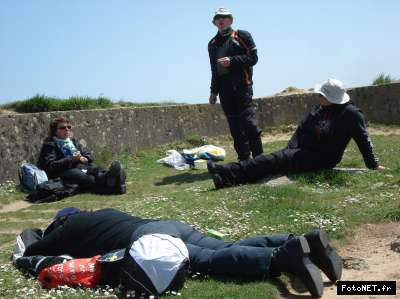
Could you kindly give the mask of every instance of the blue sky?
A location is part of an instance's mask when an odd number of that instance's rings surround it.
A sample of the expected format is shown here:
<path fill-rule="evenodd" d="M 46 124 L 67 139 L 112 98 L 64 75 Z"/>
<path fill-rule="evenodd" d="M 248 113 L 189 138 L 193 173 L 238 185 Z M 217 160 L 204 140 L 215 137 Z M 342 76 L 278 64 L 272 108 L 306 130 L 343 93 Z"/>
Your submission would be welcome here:
<path fill-rule="evenodd" d="M 199 103 L 208 101 L 210 74 L 207 44 L 216 31 L 211 21 L 215 9 L 222 6 L 230 7 L 234 15 L 234 27 L 251 31 L 259 52 L 259 61 L 254 70 L 254 92 L 257 97 L 271 95 L 289 86 L 309 88 L 330 77 L 341 79 L 348 87 L 367 85 L 381 72 L 389 73 L 396 78 L 400 78 L 400 25 L 399 20 L 400 0 L 339 0 L 335 1 L 309 0 L 298 1 L 294 0 L 269 1 L 265 0 L 240 1 L 126 0 L 34 0 L 0 0 L 0 103 L 28 98 L 39 93 L 63 98 L 76 95 L 97 97 L 103 95 L 115 100 L 144 101 L 171 101 L 193 103 Z"/>

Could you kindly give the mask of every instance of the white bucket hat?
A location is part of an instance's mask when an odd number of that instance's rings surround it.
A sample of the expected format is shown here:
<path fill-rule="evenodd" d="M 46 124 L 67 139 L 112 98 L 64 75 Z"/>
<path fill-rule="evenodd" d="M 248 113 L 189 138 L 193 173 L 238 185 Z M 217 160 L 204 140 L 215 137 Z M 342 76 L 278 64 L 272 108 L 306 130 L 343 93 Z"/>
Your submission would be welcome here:
<path fill-rule="evenodd" d="M 217 16 L 229 16 L 232 20 L 233 18 L 233 17 L 229 9 L 228 8 L 220 7 L 222 8 L 218 8 L 216 12 L 215 10 L 215 14 L 213 18 L 212 23 L 215 24 L 215 20 Z"/>
<path fill-rule="evenodd" d="M 347 103 L 350 99 L 350 97 L 346 92 L 343 82 L 340 81 L 336 79 L 328 79 L 325 83 L 317 85 L 314 89 L 314 91 L 322 95 L 330 102 L 334 104 L 343 104 Z"/>

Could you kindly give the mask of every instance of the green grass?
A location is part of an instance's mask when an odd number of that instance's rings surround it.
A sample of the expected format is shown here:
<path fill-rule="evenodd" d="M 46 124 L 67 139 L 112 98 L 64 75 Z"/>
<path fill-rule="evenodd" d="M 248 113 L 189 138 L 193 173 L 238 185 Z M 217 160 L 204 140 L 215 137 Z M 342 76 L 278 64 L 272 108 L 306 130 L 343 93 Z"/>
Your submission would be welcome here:
<path fill-rule="evenodd" d="M 8 110 L 12 110 L 19 113 L 33 113 L 38 112 L 61 111 L 79 110 L 112 108 L 125 107 L 147 107 L 162 106 L 179 105 L 173 102 L 163 102 L 157 103 L 153 102 L 147 103 L 137 103 L 124 101 L 120 101 L 115 103 L 103 96 L 95 98 L 90 97 L 76 96 L 70 97 L 67 99 L 62 99 L 39 94 L 30 98 L 1 105 L 0 108 Z"/>
<path fill-rule="evenodd" d="M 5 109 L 10 109 L 20 113 L 30 113 L 41 112 L 58 111 L 79 110 L 92 109 L 109 108 L 114 107 L 110 99 L 103 97 L 94 98 L 86 97 L 81 97 L 77 96 L 66 99 L 62 99 L 43 95 L 35 95 L 35 96 L 25 100 L 13 102 L 0 106 Z"/>
<path fill-rule="evenodd" d="M 397 80 L 390 75 L 391 74 L 380 73 L 373 81 L 372 85 L 381 85 L 388 84 L 392 83 L 396 81 Z"/>
<path fill-rule="evenodd" d="M 334 244 L 339 245 L 345 243 L 352 230 L 361 224 L 385 221 L 400 221 L 400 136 L 395 135 L 371 137 L 381 164 L 391 168 L 385 171 L 369 171 L 355 174 L 331 171 L 293 175 L 294 184 L 275 187 L 271 187 L 261 184 L 255 184 L 214 191 L 212 182 L 205 170 L 194 170 L 180 171 L 157 164 L 155 161 L 164 156 L 166 149 L 190 147 L 201 142 L 200 136 L 189 136 L 186 141 L 146 150 L 134 155 L 119 157 L 128 171 L 128 194 L 120 196 L 98 196 L 91 194 L 81 194 L 58 202 L 34 205 L 17 212 L 2 213 L 0 220 L 0 244 L 5 243 L 1 248 L 0 259 L 0 276 L 0 298 L 19 298 L 26 297 L 26 292 L 32 289 L 30 298 L 43 298 L 50 293 L 40 289 L 36 281 L 27 280 L 9 264 L 8 260 L 13 248 L 13 235 L 6 230 L 17 231 L 26 227 L 45 227 L 46 221 L 50 221 L 55 210 L 68 206 L 75 206 L 85 209 L 113 207 L 144 218 L 171 219 L 180 220 L 193 225 L 202 231 L 215 229 L 224 233 L 233 240 L 256 234 L 291 233 L 301 234 L 313 227 L 322 226 L 329 232 Z M 189 278 L 180 298 L 274 298 L 277 294 L 276 282 L 267 281 L 240 283 L 207 278 Z M 352 141 L 339 167 L 365 167 L 358 149 Z M 57 298 L 90 298 L 95 291 L 77 290 L 66 289 L 57 294 L 54 290 L 51 295 Z M 227 149 L 227 161 L 236 160 L 229 138 L 208 139 L 211 144 L 222 145 Z M 0 203 L 23 198 L 24 194 L 9 187 L 6 191 L 0 192 Z M 281 148 L 286 142 L 276 142 L 263 145 L 266 152 Z M 112 157 L 107 154 L 102 161 L 106 165 Z M 8 200 L 8 192 L 12 192 Z"/>
<path fill-rule="evenodd" d="M 3 205 L 11 203 L 17 199 L 21 197 L 21 193 L 16 186 L 14 182 L 10 181 L 7 181 L 3 183 L 0 183 L 0 209 Z"/>

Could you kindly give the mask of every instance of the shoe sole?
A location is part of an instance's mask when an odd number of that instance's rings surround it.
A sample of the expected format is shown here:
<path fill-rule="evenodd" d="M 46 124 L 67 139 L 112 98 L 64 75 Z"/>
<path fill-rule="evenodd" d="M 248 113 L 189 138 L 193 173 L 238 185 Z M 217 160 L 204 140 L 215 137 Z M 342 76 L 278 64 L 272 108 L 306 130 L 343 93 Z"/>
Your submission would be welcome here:
<path fill-rule="evenodd" d="M 310 253 L 310 248 L 306 238 L 301 236 L 299 237 L 301 249 L 303 252 L 303 256 L 302 260 L 304 267 L 306 271 L 298 276 L 306 285 L 310 293 L 314 296 L 321 297 L 323 293 L 323 283 L 321 273 L 317 266 L 312 263 L 308 256 Z"/>
<path fill-rule="evenodd" d="M 207 161 L 207 169 L 210 174 L 214 174 L 215 173 L 215 169 L 213 163 L 209 161 L 208 163 Z"/>
<path fill-rule="evenodd" d="M 224 187 L 222 182 L 222 178 L 217 174 L 212 174 L 212 176 L 213 182 L 216 190 L 220 189 Z"/>
<path fill-rule="evenodd" d="M 113 161 L 111 165 L 109 173 L 110 177 L 110 178 L 107 179 L 107 183 L 110 187 L 115 186 L 113 187 L 115 191 L 111 193 L 118 194 L 125 194 L 126 192 L 126 186 L 125 182 L 126 178 L 126 174 L 121 164 L 117 161 Z"/>
<path fill-rule="evenodd" d="M 126 174 L 121 164 L 120 167 L 121 165 L 120 169 L 117 183 L 116 193 L 119 194 L 125 194 L 126 192 L 126 183 L 125 185 L 126 178 Z"/>
<path fill-rule="evenodd" d="M 319 230 L 318 235 L 318 242 L 315 247 L 318 253 L 322 254 L 322 259 L 320 267 L 321 269 L 330 280 L 331 282 L 335 282 L 341 278 L 342 272 L 342 260 L 335 250 L 329 245 L 329 240 L 327 235 L 324 230 Z"/>
<path fill-rule="evenodd" d="M 126 192 L 126 185 L 124 184 L 125 185 L 121 185 L 118 187 L 117 194 L 125 194 Z"/>
<path fill-rule="evenodd" d="M 121 169 L 122 168 L 120 163 L 116 161 L 112 161 L 111 165 L 107 174 L 107 181 L 106 179 L 107 186 L 111 187 L 116 185 L 117 181 L 117 176 L 119 176 Z"/>

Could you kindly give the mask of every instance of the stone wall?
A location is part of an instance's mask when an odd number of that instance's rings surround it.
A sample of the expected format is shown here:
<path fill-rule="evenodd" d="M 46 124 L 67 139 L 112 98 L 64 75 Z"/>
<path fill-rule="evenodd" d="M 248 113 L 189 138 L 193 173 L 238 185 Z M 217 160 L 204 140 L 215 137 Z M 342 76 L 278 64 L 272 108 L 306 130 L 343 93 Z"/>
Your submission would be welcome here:
<path fill-rule="evenodd" d="M 207 136 L 214 136 L 228 133 L 225 117 L 219 105 L 212 106 L 207 104 L 143 108 L 126 108 L 102 110 L 93 110 L 50 113 L 18 114 L 0 116 L 0 182 L 17 179 L 17 169 L 22 160 L 33 162 L 37 160 L 42 141 L 46 136 L 50 120 L 57 116 L 64 116 L 69 118 L 74 127 L 75 137 L 96 154 L 106 150 L 115 155 L 123 153 L 134 153 L 141 149 L 181 139 L 188 135 L 195 134 Z M 387 124 L 400 124 L 400 83 L 381 86 L 373 86 L 351 89 L 349 92 L 354 102 L 362 108 L 368 121 Z M 311 93 L 285 96 L 280 96 L 257 99 L 258 106 L 257 111 L 261 127 L 291 124 L 295 124 L 308 109 L 318 101 L 317 96 Z"/>
<path fill-rule="evenodd" d="M 387 124 L 400 124 L 400 83 L 394 83 L 392 84 L 377 86 L 371 86 L 349 89 L 348 92 L 353 102 L 362 109 L 368 122 Z M 306 93 L 302 94 L 298 94 L 283 96 L 268 97 L 259 99 L 258 112 L 260 124 L 263 126 L 275 126 L 287 124 L 295 124 L 300 120 L 301 116 L 309 110 L 314 104 L 318 102 L 318 96 L 313 93 Z"/>

